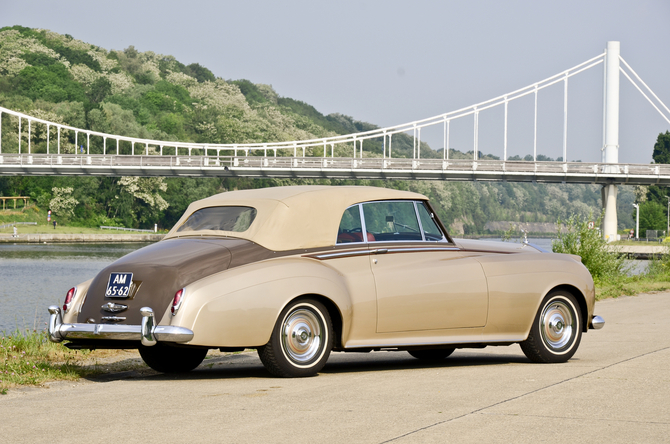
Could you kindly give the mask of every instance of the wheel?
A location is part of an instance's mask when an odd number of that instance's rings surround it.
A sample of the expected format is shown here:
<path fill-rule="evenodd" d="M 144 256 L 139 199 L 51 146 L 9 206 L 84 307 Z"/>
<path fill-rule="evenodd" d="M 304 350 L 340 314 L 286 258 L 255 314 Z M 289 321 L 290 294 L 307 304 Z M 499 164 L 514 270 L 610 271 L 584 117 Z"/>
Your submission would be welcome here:
<path fill-rule="evenodd" d="M 157 344 L 150 347 L 140 346 L 139 353 L 146 364 L 151 368 L 159 372 L 166 373 L 181 373 L 190 371 L 199 366 L 206 356 L 209 349 L 171 347 Z"/>
<path fill-rule="evenodd" d="M 281 313 L 273 330 L 270 340 L 265 346 L 258 348 L 258 354 L 263 364 L 269 372 L 276 376 L 283 377 L 297 377 L 312 376 L 318 373 L 326 363 L 332 348 L 334 332 L 328 310 L 319 302 L 312 299 L 300 299 L 289 304 Z"/>
<path fill-rule="evenodd" d="M 441 348 L 437 349 L 433 349 L 411 350 L 407 351 L 411 356 L 420 360 L 429 361 L 439 361 L 444 359 L 449 356 L 454 352 L 455 348 Z"/>
<path fill-rule="evenodd" d="M 573 356 L 580 344 L 582 329 L 581 313 L 576 299 L 572 294 L 562 291 L 551 293 L 545 297 L 535 318 L 527 340 L 520 343 L 523 352 L 531 361 L 539 363 L 556 363 L 565 362 Z"/>

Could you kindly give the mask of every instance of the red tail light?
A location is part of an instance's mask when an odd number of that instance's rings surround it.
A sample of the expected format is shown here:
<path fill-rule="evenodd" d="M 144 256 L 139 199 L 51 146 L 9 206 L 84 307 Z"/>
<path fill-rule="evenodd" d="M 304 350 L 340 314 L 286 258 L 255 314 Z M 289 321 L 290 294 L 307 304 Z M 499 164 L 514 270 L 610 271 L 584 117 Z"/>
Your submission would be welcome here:
<path fill-rule="evenodd" d="M 74 298 L 76 291 L 76 287 L 74 287 L 69 290 L 68 291 L 66 295 L 63 307 L 63 311 L 66 312 L 68 311 Z"/>
<path fill-rule="evenodd" d="M 172 302 L 171 311 L 172 315 L 176 315 L 177 312 L 182 302 L 184 291 L 184 289 L 179 289 L 175 294 Z"/>

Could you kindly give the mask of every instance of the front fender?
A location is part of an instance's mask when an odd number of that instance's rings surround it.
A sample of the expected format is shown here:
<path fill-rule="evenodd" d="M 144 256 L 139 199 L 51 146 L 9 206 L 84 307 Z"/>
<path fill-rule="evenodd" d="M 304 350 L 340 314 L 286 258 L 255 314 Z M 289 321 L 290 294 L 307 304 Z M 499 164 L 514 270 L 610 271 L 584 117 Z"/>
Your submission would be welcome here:
<path fill-rule="evenodd" d="M 342 336 L 347 337 L 351 323 L 352 300 L 342 277 L 333 269 L 314 259 L 298 257 L 290 257 L 263 261 L 221 272 L 200 280 L 186 287 L 183 305 L 176 316 L 166 313 L 165 317 L 171 317 L 169 324 L 185 327 L 194 332 L 194 338 L 187 344 L 217 347 L 256 347 L 268 343 L 279 314 L 290 301 L 303 295 L 319 295 L 330 299 L 339 309 L 342 319 Z"/>
<path fill-rule="evenodd" d="M 586 268 L 569 255 L 548 253 L 535 255 L 517 255 L 504 258 L 493 256 L 477 258 L 483 266 L 489 286 L 490 313 L 484 333 L 494 339 L 516 341 L 526 339 L 538 309 L 545 296 L 555 288 L 568 286 L 577 289 L 575 296 L 583 301 L 587 313 L 582 313 L 586 320 L 590 320 L 594 310 L 595 292 L 592 277 Z"/>

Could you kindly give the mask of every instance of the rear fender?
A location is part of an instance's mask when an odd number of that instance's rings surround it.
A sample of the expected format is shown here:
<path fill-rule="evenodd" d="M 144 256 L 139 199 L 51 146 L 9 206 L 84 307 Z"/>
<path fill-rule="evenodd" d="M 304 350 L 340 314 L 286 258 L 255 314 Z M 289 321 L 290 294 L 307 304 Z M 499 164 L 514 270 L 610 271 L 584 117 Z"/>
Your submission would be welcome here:
<path fill-rule="evenodd" d="M 332 301 L 338 309 L 342 320 L 342 337 L 347 337 L 351 322 L 351 299 L 341 277 L 332 269 L 313 259 L 296 257 L 268 260 L 224 271 L 198 281 L 186 287 L 182 306 L 176 316 L 165 314 L 170 319 L 167 323 L 188 328 L 194 332 L 194 338 L 188 344 L 218 347 L 255 347 L 265 345 L 269 340 L 278 317 L 283 308 L 295 298 L 305 295 L 320 295 Z"/>
<path fill-rule="evenodd" d="M 73 299 L 68 312 L 63 314 L 63 323 L 77 323 L 77 318 L 81 310 L 82 305 L 86 297 L 88 290 L 93 279 L 90 279 L 86 281 L 77 285 L 76 286 L 76 292 Z"/>

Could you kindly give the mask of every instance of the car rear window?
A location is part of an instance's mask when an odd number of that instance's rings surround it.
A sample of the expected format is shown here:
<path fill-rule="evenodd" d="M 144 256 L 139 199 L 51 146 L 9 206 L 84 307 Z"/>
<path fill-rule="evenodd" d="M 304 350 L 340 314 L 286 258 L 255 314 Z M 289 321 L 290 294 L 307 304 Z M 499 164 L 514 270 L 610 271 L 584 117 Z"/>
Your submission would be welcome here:
<path fill-rule="evenodd" d="M 226 231 L 235 232 L 243 232 L 247 230 L 255 219 L 257 212 L 255 208 L 238 206 L 222 206 L 220 207 L 213 207 L 203 208 L 194 212 L 188 218 L 178 229 L 177 232 L 182 232 L 208 230 Z"/>

